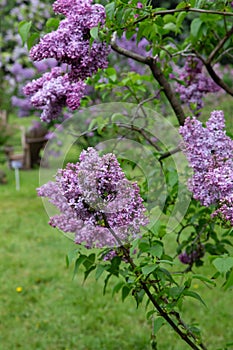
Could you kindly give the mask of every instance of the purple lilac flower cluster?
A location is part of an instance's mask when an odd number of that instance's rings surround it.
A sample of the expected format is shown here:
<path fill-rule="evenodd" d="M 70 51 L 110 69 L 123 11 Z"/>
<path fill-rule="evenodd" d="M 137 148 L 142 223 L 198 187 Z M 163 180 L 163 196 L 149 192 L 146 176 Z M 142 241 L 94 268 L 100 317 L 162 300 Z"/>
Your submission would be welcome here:
<path fill-rule="evenodd" d="M 68 164 L 65 169 L 59 169 L 56 178 L 56 182 L 49 182 L 38 189 L 39 196 L 48 197 L 53 204 L 60 210 L 60 214 L 53 216 L 50 220 L 50 225 L 58 228 L 66 232 L 71 232 L 75 234 L 75 243 L 80 244 L 84 242 L 87 248 L 96 247 L 102 248 L 106 246 L 113 247 L 120 244 L 110 232 L 107 225 L 113 230 L 120 241 L 124 243 L 131 237 L 136 237 L 140 231 L 140 227 L 147 224 L 148 220 L 145 215 L 145 210 L 139 192 L 139 188 L 136 183 L 130 183 L 126 178 L 114 154 L 110 153 L 100 157 L 95 149 L 89 148 L 81 153 L 79 161 L 75 164 Z"/>
<path fill-rule="evenodd" d="M 219 86 L 203 72 L 203 63 L 199 59 L 195 57 L 189 56 L 186 60 L 184 67 L 178 72 L 179 76 L 178 79 L 183 83 L 176 82 L 175 90 L 180 96 L 181 101 L 186 104 L 188 104 L 189 108 L 198 115 L 200 111 L 203 107 L 203 96 L 208 93 L 212 93 L 217 92 L 221 89 Z"/>
<path fill-rule="evenodd" d="M 39 79 L 39 85 L 37 79 L 30 83 L 30 87 L 26 86 L 24 91 L 26 95 L 32 96 L 31 101 L 34 106 L 42 108 L 43 112 L 41 118 L 44 121 L 48 122 L 57 118 L 62 109 L 66 105 L 73 110 L 79 107 L 80 101 L 84 94 L 85 86 L 84 80 L 94 74 L 100 68 L 107 68 L 107 57 L 109 50 L 106 44 L 95 40 L 90 47 L 90 28 L 104 25 L 105 17 L 105 10 L 103 6 L 98 4 L 92 5 L 92 0 L 57 0 L 53 5 L 54 13 L 66 15 L 65 19 L 61 21 L 57 30 L 47 34 L 41 39 L 39 43 L 32 48 L 30 52 L 30 56 L 34 61 L 38 61 L 48 58 L 55 58 L 58 62 L 67 64 L 67 73 L 60 72 L 59 76 L 55 76 L 51 75 L 49 82 L 47 76 Z M 34 84 L 35 88 L 31 88 Z"/>
<path fill-rule="evenodd" d="M 195 199 L 200 200 L 201 204 L 208 207 L 212 204 L 218 205 L 218 209 L 213 213 L 213 217 L 218 214 L 228 221 L 233 225 L 233 140 L 226 135 L 225 126 L 224 115 L 222 111 L 213 111 L 205 127 L 195 117 L 186 119 L 185 125 L 180 128 L 180 132 L 183 137 L 183 149 L 186 154 L 190 164 L 195 173 L 189 183 L 189 187 L 192 192 Z"/>

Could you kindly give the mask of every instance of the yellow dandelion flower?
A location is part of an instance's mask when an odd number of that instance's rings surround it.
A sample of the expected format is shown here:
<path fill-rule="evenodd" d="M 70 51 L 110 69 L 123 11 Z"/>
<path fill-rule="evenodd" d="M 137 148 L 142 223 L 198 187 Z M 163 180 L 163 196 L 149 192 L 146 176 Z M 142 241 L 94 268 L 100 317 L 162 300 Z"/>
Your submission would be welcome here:
<path fill-rule="evenodd" d="M 16 288 L 16 290 L 18 293 L 22 292 L 23 288 L 19 286 L 19 287 Z"/>

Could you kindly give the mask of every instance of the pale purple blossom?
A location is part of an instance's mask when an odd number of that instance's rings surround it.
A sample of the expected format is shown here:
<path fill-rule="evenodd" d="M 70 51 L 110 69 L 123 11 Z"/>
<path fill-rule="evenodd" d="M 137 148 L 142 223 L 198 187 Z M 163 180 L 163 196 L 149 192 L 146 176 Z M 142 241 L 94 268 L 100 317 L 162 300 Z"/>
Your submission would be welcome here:
<path fill-rule="evenodd" d="M 177 70 L 178 76 L 179 81 L 176 82 L 175 91 L 179 94 L 181 101 L 189 106 L 192 112 L 195 112 L 196 115 L 200 114 L 200 110 L 204 107 L 203 98 L 207 93 L 211 93 L 218 92 L 220 88 L 212 79 L 207 76 L 203 70 L 203 63 L 199 59 L 195 57 L 189 56 L 186 60 L 183 68 Z"/>
<path fill-rule="evenodd" d="M 75 235 L 75 242 L 78 244 L 84 243 L 88 248 L 93 247 L 115 246 L 119 245 L 119 241 L 109 232 L 108 225 L 109 225 L 121 242 L 125 243 L 131 238 L 137 237 L 140 232 L 140 228 L 148 223 L 146 216 L 142 198 L 140 197 L 139 188 L 136 183 L 130 183 L 125 177 L 114 154 L 107 154 L 101 157 L 98 154 L 93 148 L 89 148 L 81 153 L 79 160 L 76 164 L 68 164 L 65 169 L 59 169 L 56 178 L 56 182 L 51 182 L 43 186 L 38 191 L 38 195 L 50 198 L 50 201 L 60 210 L 60 214 L 51 218 L 50 223 L 52 226 L 57 227 L 65 232 L 73 232 Z"/>
<path fill-rule="evenodd" d="M 66 1 L 58 0 L 52 5 L 55 13 L 64 14 L 66 19 L 62 19 L 57 30 L 47 34 L 30 51 L 30 57 L 35 61 L 44 61 L 44 59 L 54 59 L 60 64 L 62 64 L 61 68 L 52 68 L 51 73 L 46 73 L 40 78 L 27 85 L 24 90 L 25 94 L 31 97 L 31 101 L 34 106 L 43 110 L 41 117 L 42 120 L 48 122 L 57 118 L 61 113 L 63 107 L 68 106 L 70 110 L 75 110 L 80 106 L 80 102 L 85 93 L 85 89 L 86 85 L 83 81 L 97 72 L 99 68 L 106 68 L 108 64 L 107 57 L 109 50 L 106 43 L 96 40 L 90 45 L 90 28 L 104 25 L 105 19 L 105 10 L 103 6 L 98 4 L 92 5 L 92 1 L 88 0 L 70 0 Z M 65 64 L 66 73 L 63 72 L 63 65 Z"/>
<path fill-rule="evenodd" d="M 220 214 L 233 225 L 233 144 L 233 140 L 226 135 L 224 117 L 223 111 L 213 111 L 205 127 L 195 117 L 186 119 L 184 126 L 180 127 L 180 132 L 183 137 L 183 149 L 194 172 L 194 174 L 189 183 L 189 188 L 193 193 L 193 197 L 201 202 L 202 205 L 207 206 L 213 204 L 217 206 L 217 210 L 213 215 Z"/>

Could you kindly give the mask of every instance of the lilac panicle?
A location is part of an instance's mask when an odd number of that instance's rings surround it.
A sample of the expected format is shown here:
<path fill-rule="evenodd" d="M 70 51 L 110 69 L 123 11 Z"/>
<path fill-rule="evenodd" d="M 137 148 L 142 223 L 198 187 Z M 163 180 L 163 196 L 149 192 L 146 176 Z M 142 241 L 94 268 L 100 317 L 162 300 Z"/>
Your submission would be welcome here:
<path fill-rule="evenodd" d="M 220 87 L 210 78 L 203 72 L 203 64 L 197 57 L 188 56 L 185 63 L 184 68 L 179 70 L 179 79 L 182 83 L 176 82 L 176 92 L 179 93 L 181 101 L 189 105 L 190 109 L 198 115 L 200 111 L 203 107 L 203 96 L 208 93 L 213 93 L 219 91 Z"/>
<path fill-rule="evenodd" d="M 51 69 L 51 73 L 46 73 L 40 78 L 29 83 L 24 87 L 24 91 L 25 95 L 31 96 L 31 101 L 32 105 L 43 110 L 43 112 L 41 116 L 41 120 L 47 122 L 58 118 L 61 113 L 63 107 L 67 105 L 71 110 L 77 109 L 79 107 L 82 96 L 83 97 L 86 85 L 82 80 L 76 80 L 78 81 L 71 80 L 69 74 L 60 75 L 62 72 L 62 68 L 56 67 Z"/>
<path fill-rule="evenodd" d="M 193 193 L 193 197 L 201 202 L 203 206 L 217 205 L 217 210 L 213 213 L 213 217 L 218 214 L 227 220 L 233 225 L 233 140 L 226 135 L 224 117 L 223 111 L 213 111 L 205 127 L 195 117 L 186 119 L 184 126 L 180 127 L 180 132 L 183 137 L 183 149 L 194 172 L 193 176 L 189 183 L 189 188 Z"/>
<path fill-rule="evenodd" d="M 84 243 L 88 247 L 103 247 L 107 246 L 112 247 L 120 244 L 110 232 L 106 225 L 107 223 L 123 243 L 127 242 L 130 237 L 135 237 L 139 234 L 141 226 L 145 225 L 149 222 L 145 215 L 145 209 L 140 196 L 139 189 L 136 183 L 130 183 L 125 177 L 114 154 L 107 154 L 101 157 L 98 154 L 93 148 L 88 148 L 87 151 L 83 151 L 80 156 L 79 162 L 75 164 L 68 164 L 65 169 L 59 169 L 56 178 L 56 182 L 51 182 L 38 189 L 38 195 L 44 197 L 48 197 L 53 204 L 59 209 L 60 215 L 53 216 L 50 220 L 50 224 L 66 232 L 73 232 L 75 235 L 75 242 L 78 244 Z"/>
<path fill-rule="evenodd" d="M 24 90 L 25 94 L 31 97 L 31 101 L 34 106 L 43 110 L 41 117 L 42 120 L 48 122 L 58 117 L 61 112 L 63 107 L 67 106 L 72 110 L 79 108 L 81 99 L 85 93 L 85 85 L 84 80 L 96 73 L 100 69 L 106 68 L 108 64 L 107 58 L 109 51 L 106 43 L 95 40 L 90 46 L 90 28 L 104 25 L 105 19 L 105 10 L 103 6 L 98 4 L 92 5 L 92 1 L 86 0 L 58 0 L 53 4 L 53 8 L 56 13 L 65 15 L 65 19 L 61 20 L 58 29 L 47 34 L 30 50 L 30 56 L 33 61 L 42 61 L 45 59 L 55 59 L 60 64 L 65 65 L 66 71 L 58 67 L 52 68 L 51 73 L 46 73 L 40 78 L 27 85 Z"/>

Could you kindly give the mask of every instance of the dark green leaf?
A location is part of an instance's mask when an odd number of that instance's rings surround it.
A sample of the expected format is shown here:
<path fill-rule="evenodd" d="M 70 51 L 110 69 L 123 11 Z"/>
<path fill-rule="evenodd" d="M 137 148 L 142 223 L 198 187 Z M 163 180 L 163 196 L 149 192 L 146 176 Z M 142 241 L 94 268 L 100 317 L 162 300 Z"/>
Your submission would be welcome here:
<path fill-rule="evenodd" d="M 88 276 L 94 269 L 95 271 L 96 265 L 91 265 L 93 266 L 89 266 L 91 267 L 85 271 L 84 274 L 84 280 L 83 283 L 87 278 Z"/>
<path fill-rule="evenodd" d="M 121 281 L 115 285 L 112 292 L 112 296 L 114 296 L 114 294 L 119 292 L 122 287 L 125 283 L 126 282 Z"/>
<path fill-rule="evenodd" d="M 124 285 L 122 289 L 122 301 L 124 301 L 129 294 L 131 290 L 131 289 L 128 285 Z"/>
<path fill-rule="evenodd" d="M 93 253 L 88 256 L 86 256 L 86 258 L 84 262 L 83 263 L 83 264 L 87 270 L 94 264 L 95 260 L 95 254 Z"/>
<path fill-rule="evenodd" d="M 78 256 L 80 257 L 76 259 L 74 271 L 73 275 L 73 279 L 78 272 L 80 265 L 84 263 L 87 258 L 87 256 L 85 255 L 80 254 L 82 255 Z"/>
<path fill-rule="evenodd" d="M 232 287 L 233 285 L 233 268 L 229 273 L 227 277 L 226 281 L 224 285 L 224 290 L 226 290 Z"/>
<path fill-rule="evenodd" d="M 183 295 L 191 297 L 197 300 L 203 304 L 203 305 L 207 307 L 205 303 L 198 293 L 194 292 L 195 291 L 184 290 L 183 293 Z"/>

